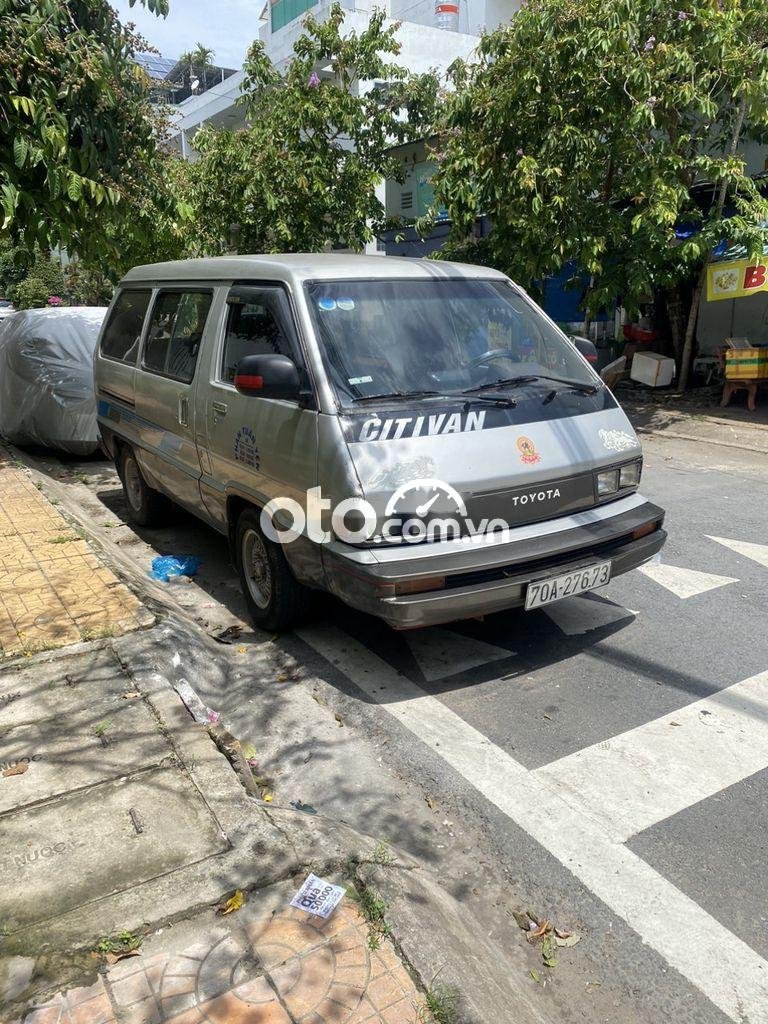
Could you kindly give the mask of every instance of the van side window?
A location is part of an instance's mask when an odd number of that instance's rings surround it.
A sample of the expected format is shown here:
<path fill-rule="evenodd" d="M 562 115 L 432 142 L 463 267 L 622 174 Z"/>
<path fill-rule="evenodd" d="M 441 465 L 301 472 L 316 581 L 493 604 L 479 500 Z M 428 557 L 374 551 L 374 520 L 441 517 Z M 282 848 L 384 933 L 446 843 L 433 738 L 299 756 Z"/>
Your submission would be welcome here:
<path fill-rule="evenodd" d="M 282 289 L 276 287 L 259 289 L 238 287 L 232 289 L 227 300 L 228 305 L 227 324 L 221 364 L 221 380 L 230 383 L 234 380 L 237 365 L 246 355 L 281 354 L 297 360 L 296 348 L 292 341 L 293 331 L 290 310 L 287 299 Z"/>
<path fill-rule="evenodd" d="M 101 356 L 133 364 L 136 362 L 143 325 L 151 295 L 151 289 L 123 290 L 115 302 L 106 325 L 101 344 Z"/>
<path fill-rule="evenodd" d="M 165 291 L 159 293 L 154 305 L 147 335 L 143 359 L 143 367 L 189 384 L 193 378 L 199 349 L 212 300 L 212 293 L 208 291 Z"/>

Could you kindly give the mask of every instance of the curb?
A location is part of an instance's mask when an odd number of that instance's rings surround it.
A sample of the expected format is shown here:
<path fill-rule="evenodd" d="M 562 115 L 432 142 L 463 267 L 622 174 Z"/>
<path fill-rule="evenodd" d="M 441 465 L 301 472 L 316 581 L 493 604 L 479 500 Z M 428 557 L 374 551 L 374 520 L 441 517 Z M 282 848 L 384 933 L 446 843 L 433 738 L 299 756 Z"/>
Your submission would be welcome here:
<path fill-rule="evenodd" d="M 768 448 L 760 448 L 750 447 L 746 445 L 695 436 L 667 430 L 646 429 L 635 425 L 636 433 L 641 436 L 655 438 L 661 440 L 669 439 L 684 440 L 691 442 L 710 445 L 758 454 L 768 454 Z"/>

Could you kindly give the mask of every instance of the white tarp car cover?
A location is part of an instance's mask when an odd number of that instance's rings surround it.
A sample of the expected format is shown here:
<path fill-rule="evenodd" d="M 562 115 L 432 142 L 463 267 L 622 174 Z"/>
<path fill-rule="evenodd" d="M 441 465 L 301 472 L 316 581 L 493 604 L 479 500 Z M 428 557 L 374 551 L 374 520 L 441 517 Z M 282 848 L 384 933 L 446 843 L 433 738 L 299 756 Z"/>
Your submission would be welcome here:
<path fill-rule="evenodd" d="M 93 379 L 93 359 L 100 329 L 107 311 L 105 307 L 67 307 L 20 311 L 0 322 L 0 434 L 13 443 L 42 445 L 78 455 L 91 454 L 98 446 L 98 437 Z"/>

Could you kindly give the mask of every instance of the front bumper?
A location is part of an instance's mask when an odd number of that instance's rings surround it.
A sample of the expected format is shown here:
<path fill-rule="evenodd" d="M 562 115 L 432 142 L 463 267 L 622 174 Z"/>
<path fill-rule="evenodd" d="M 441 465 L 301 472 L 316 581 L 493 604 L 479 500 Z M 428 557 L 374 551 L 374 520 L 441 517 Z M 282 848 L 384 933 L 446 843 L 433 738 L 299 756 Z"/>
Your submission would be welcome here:
<path fill-rule="evenodd" d="M 635 495 L 609 506 L 509 530 L 499 542 L 466 544 L 460 540 L 436 544 L 423 544 L 370 551 L 362 558 L 360 550 L 340 545 L 323 551 L 327 587 L 349 605 L 381 618 L 397 629 L 416 628 L 484 615 L 523 605 L 527 584 L 610 558 L 613 578 L 650 560 L 662 547 L 666 539 L 663 509 Z M 445 588 L 412 594 L 396 595 L 395 584 L 445 575 Z M 652 532 L 637 538 L 634 533 L 652 528 Z"/>

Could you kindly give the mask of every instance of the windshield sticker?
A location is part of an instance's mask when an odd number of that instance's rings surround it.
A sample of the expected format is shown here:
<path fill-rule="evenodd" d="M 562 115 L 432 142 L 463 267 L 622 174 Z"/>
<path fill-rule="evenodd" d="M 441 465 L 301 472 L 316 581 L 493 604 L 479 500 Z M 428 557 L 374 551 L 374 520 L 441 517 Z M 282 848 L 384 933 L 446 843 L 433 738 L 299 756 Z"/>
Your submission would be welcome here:
<path fill-rule="evenodd" d="M 520 455 L 521 461 L 526 464 L 535 464 L 541 461 L 541 455 L 537 453 L 535 446 L 532 440 L 525 436 L 520 436 L 516 442 Z"/>
<path fill-rule="evenodd" d="M 349 311 L 354 310 L 355 304 L 353 299 L 344 297 L 345 298 L 338 298 L 336 302 L 337 308 L 345 311 Z"/>
<path fill-rule="evenodd" d="M 318 302 L 318 308 L 323 311 L 331 311 L 336 309 L 337 304 L 335 300 L 331 298 L 321 298 Z"/>
<path fill-rule="evenodd" d="M 365 376 L 348 378 L 348 383 L 351 385 L 356 385 L 368 383 L 373 383 L 373 377 L 369 375 Z"/>
<path fill-rule="evenodd" d="M 258 470 L 260 467 L 260 454 L 256 442 L 255 435 L 250 427 L 244 426 L 239 429 L 235 435 L 234 442 L 234 458 L 248 466 Z"/>
<path fill-rule="evenodd" d="M 638 442 L 634 437 L 625 431 L 614 429 L 608 430 L 602 429 L 597 432 L 604 447 L 611 451 L 621 452 L 638 447 Z"/>

